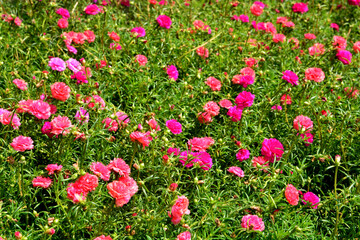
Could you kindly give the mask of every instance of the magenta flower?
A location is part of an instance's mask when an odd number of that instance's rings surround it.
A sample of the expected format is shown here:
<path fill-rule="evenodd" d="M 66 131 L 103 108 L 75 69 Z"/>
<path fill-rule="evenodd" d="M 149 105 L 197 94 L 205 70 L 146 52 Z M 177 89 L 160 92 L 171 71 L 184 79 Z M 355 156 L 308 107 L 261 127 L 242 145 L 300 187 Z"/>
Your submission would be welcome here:
<path fill-rule="evenodd" d="M 140 37 L 144 37 L 146 34 L 146 32 L 144 28 L 140 27 L 136 27 L 131 30 L 131 31 L 134 35 L 134 36 L 138 38 Z"/>
<path fill-rule="evenodd" d="M 170 29 L 172 23 L 171 18 L 165 15 L 159 15 L 156 20 L 157 20 L 158 23 L 160 27 L 168 29 Z"/>
<path fill-rule="evenodd" d="M 336 56 L 340 62 L 341 61 L 344 65 L 347 65 L 351 63 L 352 55 L 349 51 L 345 50 L 339 50 L 337 54 L 336 55 Z"/>
<path fill-rule="evenodd" d="M 282 79 L 286 80 L 288 82 L 291 84 L 292 84 L 292 86 L 300 84 L 298 82 L 298 76 L 293 72 L 289 70 L 287 70 L 283 72 L 283 74 Z"/>
<path fill-rule="evenodd" d="M 178 78 L 178 71 L 176 67 L 177 66 L 171 65 L 169 66 L 168 66 L 166 70 L 167 70 L 167 73 L 170 79 L 172 79 L 176 81 Z"/>
<path fill-rule="evenodd" d="M 179 122 L 174 119 L 172 119 L 167 121 L 166 120 L 166 125 L 173 134 L 180 134 L 182 131 L 182 126 Z"/>

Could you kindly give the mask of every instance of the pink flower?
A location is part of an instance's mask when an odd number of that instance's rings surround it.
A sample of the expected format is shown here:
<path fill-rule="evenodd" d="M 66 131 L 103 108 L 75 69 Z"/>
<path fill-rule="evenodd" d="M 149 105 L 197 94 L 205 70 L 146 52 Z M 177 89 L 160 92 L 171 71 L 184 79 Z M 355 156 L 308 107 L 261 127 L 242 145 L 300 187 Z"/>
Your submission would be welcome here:
<path fill-rule="evenodd" d="M 306 33 L 305 35 L 304 33 L 304 37 L 309 40 L 316 39 L 316 36 L 315 35 L 310 33 Z"/>
<path fill-rule="evenodd" d="M 240 167 L 232 166 L 234 167 L 230 167 L 228 170 L 228 172 L 232 173 L 237 176 L 240 177 L 244 177 L 244 173 L 242 169 Z"/>
<path fill-rule="evenodd" d="M 293 12 L 298 13 L 304 13 L 308 12 L 308 8 L 307 3 L 300 3 L 302 2 L 293 4 L 292 8 Z"/>
<path fill-rule="evenodd" d="M 42 133 L 45 134 L 50 138 L 51 138 L 55 135 L 53 134 L 51 134 L 52 126 L 51 127 L 51 122 L 45 122 L 41 130 Z"/>
<path fill-rule="evenodd" d="M 139 132 L 140 131 L 135 131 L 130 134 L 130 138 L 132 142 L 137 142 L 142 145 L 145 150 L 145 146 L 149 146 L 149 145 L 152 140 L 152 136 L 151 138 L 150 133 L 149 131 L 145 133 Z"/>
<path fill-rule="evenodd" d="M 87 123 L 89 120 L 89 114 L 84 108 L 80 107 L 80 109 L 76 112 L 75 117 L 75 118 L 78 122 L 82 124 L 83 123 Z"/>
<path fill-rule="evenodd" d="M 17 230 L 14 234 L 16 239 L 22 239 L 22 234 L 18 231 Z"/>
<path fill-rule="evenodd" d="M 219 103 L 220 107 L 222 107 L 228 109 L 231 107 L 232 107 L 232 102 L 230 100 L 224 99 L 222 100 L 220 100 Z"/>
<path fill-rule="evenodd" d="M 203 113 L 198 113 L 197 116 L 198 121 L 201 123 L 206 124 L 211 123 L 213 120 L 211 116 L 208 112 L 201 112 Z"/>
<path fill-rule="evenodd" d="M 310 133 L 306 133 L 304 134 L 300 134 L 301 138 L 304 140 L 305 146 L 310 146 L 311 143 L 312 145 L 313 141 L 313 135 Z"/>
<path fill-rule="evenodd" d="M 360 41 L 358 41 L 354 43 L 353 48 L 354 52 L 356 53 L 360 53 Z"/>
<path fill-rule="evenodd" d="M 234 84 L 238 84 L 241 85 L 245 88 L 249 85 L 253 84 L 254 82 L 254 78 L 252 76 L 248 75 L 243 75 L 245 76 L 239 75 L 235 75 L 232 80 L 232 81 Z"/>
<path fill-rule="evenodd" d="M 191 151 L 203 151 L 205 152 L 209 147 L 215 143 L 215 142 L 211 137 L 207 137 L 199 138 L 195 137 L 195 138 L 189 140 L 188 143 L 189 147 Z"/>
<path fill-rule="evenodd" d="M 247 229 L 247 230 L 260 231 L 264 231 L 265 228 L 264 223 L 262 220 L 262 218 L 260 218 L 256 215 L 246 215 L 242 217 L 242 220 L 241 227 Z"/>
<path fill-rule="evenodd" d="M 75 73 L 79 72 L 80 70 L 81 72 L 81 63 L 75 59 L 71 58 L 70 59 L 66 61 L 66 65 L 68 68 L 69 69 Z"/>
<path fill-rule="evenodd" d="M 28 137 L 22 136 L 21 135 L 13 139 L 11 144 L 10 145 L 17 151 L 23 152 L 27 150 L 30 150 L 34 148 L 33 141 L 31 138 L 32 137 Z"/>
<path fill-rule="evenodd" d="M 15 25 L 20 26 L 21 26 L 22 20 L 18 17 L 16 17 L 14 21 Z"/>
<path fill-rule="evenodd" d="M 32 182 L 33 187 L 37 187 L 46 188 L 44 189 L 49 188 L 52 183 L 52 179 L 51 178 L 47 178 L 39 176 L 35 178 L 32 181 Z"/>
<path fill-rule="evenodd" d="M 313 209 L 317 209 L 318 207 L 318 203 L 320 202 L 320 198 L 318 196 L 311 192 L 306 192 L 303 196 L 303 198 L 302 203 L 306 205 L 306 204 L 311 203 L 311 205 Z"/>
<path fill-rule="evenodd" d="M 315 43 L 313 46 L 308 49 L 309 51 L 309 55 L 314 56 L 312 55 L 319 56 L 325 53 L 325 49 L 323 44 Z"/>
<path fill-rule="evenodd" d="M 305 79 L 310 80 L 312 80 L 316 82 L 321 82 L 325 79 L 325 75 L 321 68 L 307 68 L 305 72 Z"/>
<path fill-rule="evenodd" d="M 156 120 L 153 118 L 152 118 L 148 121 L 146 122 L 149 124 L 150 128 L 156 131 L 161 131 L 160 127 Z"/>
<path fill-rule="evenodd" d="M 50 87 L 53 98 L 54 98 L 61 101 L 65 102 L 70 96 L 70 87 L 65 84 L 66 83 L 61 82 L 57 82 L 53 84 Z"/>
<path fill-rule="evenodd" d="M 235 103 L 236 103 L 238 108 L 243 109 L 246 107 L 249 107 L 253 105 L 253 100 L 254 102 L 255 95 L 249 92 L 243 91 L 242 93 L 241 91 L 235 99 Z"/>
<path fill-rule="evenodd" d="M 256 75 L 255 72 L 252 68 L 248 67 L 246 67 L 240 70 L 240 75 L 243 76 L 249 76 L 253 77 L 254 80 Z"/>
<path fill-rule="evenodd" d="M 177 183 L 172 183 L 171 185 L 170 183 L 169 190 L 173 192 L 177 189 L 178 185 Z"/>
<path fill-rule="evenodd" d="M 98 95 L 94 95 L 91 97 L 89 96 L 85 98 L 84 102 L 89 104 L 87 106 L 90 108 L 94 108 L 96 105 L 101 107 L 98 108 L 100 109 L 104 109 L 106 105 L 104 100 L 99 96 Z"/>
<path fill-rule="evenodd" d="M 217 116 L 220 112 L 219 113 L 220 109 L 220 108 L 217 104 L 217 103 L 213 101 L 210 101 L 206 103 L 203 108 L 206 112 L 210 114 L 211 117 Z"/>
<path fill-rule="evenodd" d="M 100 162 L 92 162 L 90 166 L 90 170 L 97 176 L 104 180 L 105 181 L 109 181 L 110 179 L 110 173 L 111 173 L 107 166 Z"/>
<path fill-rule="evenodd" d="M 176 156 L 180 154 L 180 149 L 179 148 L 175 148 L 169 147 L 167 151 L 167 154 L 171 155 L 172 154 L 176 155 Z"/>
<path fill-rule="evenodd" d="M 267 168 L 265 167 L 269 166 L 269 161 L 264 158 L 265 157 L 260 156 L 258 157 L 254 157 L 252 160 L 252 166 L 256 168 L 258 167 L 258 165 L 262 167 L 263 167 Z"/>
<path fill-rule="evenodd" d="M 21 113 L 26 112 L 31 113 L 31 108 L 34 101 L 30 99 L 28 100 L 23 100 L 19 101 L 18 106 L 20 107 L 16 109 L 17 114 L 18 113 Z M 1 116 L 1 112 L 0 114 Z"/>
<path fill-rule="evenodd" d="M 178 78 L 178 71 L 176 67 L 177 66 L 171 65 L 166 68 L 168 76 L 169 76 L 169 78 L 176 81 Z"/>
<path fill-rule="evenodd" d="M 48 228 L 45 232 L 46 234 L 51 235 L 55 234 L 55 229 L 53 228 L 49 229 Z"/>
<path fill-rule="evenodd" d="M 67 116 L 61 117 L 63 116 L 56 116 L 51 122 L 51 126 L 52 128 L 51 133 L 55 135 L 59 135 L 61 134 L 63 135 L 67 135 L 69 132 L 70 134 L 70 129 L 72 126 L 71 122 Z"/>
<path fill-rule="evenodd" d="M 182 131 L 182 126 L 179 122 L 174 119 L 172 119 L 167 121 L 166 120 L 166 125 L 173 134 L 180 134 Z"/>
<path fill-rule="evenodd" d="M 209 50 L 207 48 L 203 47 L 198 47 L 200 48 L 197 48 L 196 52 L 200 57 L 204 58 L 204 59 L 209 57 Z"/>
<path fill-rule="evenodd" d="M 260 16 L 263 12 L 263 7 L 258 4 L 256 4 L 254 3 L 250 8 L 251 13 L 256 16 Z"/>
<path fill-rule="evenodd" d="M 284 152 L 284 148 L 280 141 L 274 138 L 269 138 L 271 139 L 264 139 L 263 144 L 262 142 L 261 154 L 264 155 L 265 159 L 271 161 L 269 162 L 273 162 L 275 159 L 277 160 L 281 158 Z"/>
<path fill-rule="evenodd" d="M 205 84 L 209 86 L 213 91 L 220 91 L 221 89 L 221 82 L 217 79 L 213 77 L 210 77 L 206 79 Z"/>
<path fill-rule="evenodd" d="M 140 66 L 145 66 L 148 61 L 146 56 L 142 55 L 136 55 L 135 57 L 136 63 L 137 61 Z"/>
<path fill-rule="evenodd" d="M 133 34 L 136 38 L 143 37 L 146 35 L 145 29 L 141 27 L 137 27 L 133 28 L 130 32 L 134 33 Z"/>
<path fill-rule="evenodd" d="M 37 101 L 33 101 L 30 111 L 31 113 L 32 114 L 39 119 L 48 119 L 51 115 L 51 109 L 49 104 L 48 103 L 41 100 L 35 100 Z"/>
<path fill-rule="evenodd" d="M 62 18 L 58 20 L 57 24 L 60 29 L 64 29 L 68 27 L 68 20 L 66 18 Z"/>
<path fill-rule="evenodd" d="M 119 122 L 121 124 L 124 126 L 130 122 L 130 119 L 128 115 L 121 111 L 117 112 L 114 114 L 116 115 Z"/>
<path fill-rule="evenodd" d="M 336 55 L 336 56 L 340 62 L 341 61 L 344 65 L 347 65 L 351 63 L 352 55 L 349 51 L 345 50 L 339 50 L 337 54 Z"/>
<path fill-rule="evenodd" d="M 298 82 L 298 76 L 293 72 L 289 70 L 287 70 L 282 73 L 283 74 L 282 79 L 283 79 L 292 84 L 292 86 L 300 84 Z"/>
<path fill-rule="evenodd" d="M 63 8 L 60 8 L 56 10 L 56 14 L 58 14 L 62 16 L 62 17 L 66 19 L 69 18 L 70 18 L 70 14 L 68 10 Z"/>
<path fill-rule="evenodd" d="M 124 176 L 129 176 L 131 171 L 130 168 L 123 159 L 119 158 L 115 158 L 107 165 L 107 169 L 111 170 L 109 171 L 117 172 L 119 175 Z"/>
<path fill-rule="evenodd" d="M 178 198 L 173 206 L 170 214 L 169 215 L 173 224 L 176 225 L 181 221 L 183 215 L 188 214 L 190 214 L 190 212 L 188 208 L 189 202 L 189 200 L 184 196 L 178 196 Z"/>
<path fill-rule="evenodd" d="M 273 37 L 273 41 L 276 43 L 280 42 L 284 42 L 286 39 L 285 35 L 281 34 L 274 34 Z"/>
<path fill-rule="evenodd" d="M 83 34 L 85 35 L 86 39 L 88 42 L 89 43 L 94 42 L 96 37 L 93 31 L 89 30 L 85 30 Z"/>
<path fill-rule="evenodd" d="M 97 237 L 94 239 L 92 240 L 111 240 L 113 239 L 109 236 L 111 235 L 105 236 L 106 235 L 102 235 L 98 237 Z"/>
<path fill-rule="evenodd" d="M 91 15 L 95 15 L 101 12 L 101 9 L 95 4 L 91 4 L 93 5 L 89 5 L 84 9 L 86 10 L 84 10 L 86 14 Z"/>
<path fill-rule="evenodd" d="M 336 30 L 337 31 L 339 31 L 339 25 L 335 23 L 331 23 L 330 26 L 330 28 L 332 28 Z"/>
<path fill-rule="evenodd" d="M 283 108 L 279 105 L 275 105 L 271 107 L 272 110 L 281 111 L 282 109 Z"/>
<path fill-rule="evenodd" d="M 301 115 L 299 115 L 294 119 L 293 126 L 297 131 L 305 132 L 309 132 L 311 131 L 313 127 L 313 123 L 309 117 Z"/>
<path fill-rule="evenodd" d="M 183 232 L 178 235 L 176 240 L 191 240 L 191 233 L 187 231 L 185 232 Z"/>
<path fill-rule="evenodd" d="M 333 38 L 334 42 L 331 44 L 336 48 L 341 50 L 345 50 L 347 45 L 347 40 L 344 38 L 340 36 L 334 36 Z"/>
<path fill-rule="evenodd" d="M 160 27 L 168 29 L 170 29 L 172 23 L 171 18 L 165 15 L 159 15 L 156 20 L 157 20 L 158 23 Z"/>
<path fill-rule="evenodd" d="M 12 124 L 10 125 L 14 128 L 12 129 L 19 129 L 19 127 L 21 124 L 20 119 L 17 115 L 16 113 L 13 113 L 5 109 L 0 108 L 0 122 L 5 125 L 7 125 Z"/>
<path fill-rule="evenodd" d="M 94 175 L 87 173 L 86 174 L 80 177 L 75 183 L 75 185 L 83 191 L 83 192 L 87 192 L 94 191 L 98 185 L 98 177 Z"/>
<path fill-rule="evenodd" d="M 259 67 L 257 66 L 258 60 L 257 60 L 253 58 L 246 58 L 245 60 L 245 64 L 249 67 L 251 68 L 252 67 L 256 64 L 256 67 Z"/>
<path fill-rule="evenodd" d="M 289 105 L 292 103 L 291 96 L 286 94 L 284 94 L 282 95 L 280 100 L 281 104 L 285 104 L 285 102 L 288 106 Z"/>
<path fill-rule="evenodd" d="M 120 36 L 116 33 L 113 31 L 112 32 L 108 32 L 108 36 L 113 40 L 116 42 L 120 41 Z"/>
<path fill-rule="evenodd" d="M 136 181 L 127 175 L 126 177 L 120 177 L 118 181 L 114 181 L 110 183 L 107 185 L 107 189 L 109 190 L 109 194 L 116 200 L 115 202 L 117 207 L 121 207 L 129 202 L 130 198 L 138 191 L 138 187 Z"/>
<path fill-rule="evenodd" d="M 49 175 L 51 175 L 55 173 L 57 173 L 61 171 L 63 166 L 62 165 L 54 164 L 48 164 L 45 168 L 45 170 L 47 170 Z"/>
<path fill-rule="evenodd" d="M 108 129 L 108 131 L 116 132 L 118 129 L 118 124 L 116 120 L 110 118 L 106 118 L 101 122 L 104 123 L 105 123 L 105 129 Z"/>
<path fill-rule="evenodd" d="M 291 184 L 288 184 L 285 191 L 285 195 L 286 199 L 289 203 L 289 204 L 293 205 L 297 205 L 299 200 L 299 193 L 297 189 Z"/>
<path fill-rule="evenodd" d="M 65 70 L 66 69 L 66 65 L 64 61 L 60 58 L 56 57 L 49 59 L 48 67 L 49 65 L 52 69 L 53 70 L 59 71 L 60 72 Z"/>
<path fill-rule="evenodd" d="M 19 89 L 24 91 L 27 90 L 27 85 L 28 83 L 22 79 L 14 79 L 13 82 Z"/>
<path fill-rule="evenodd" d="M 236 106 L 232 107 L 230 107 L 227 113 L 227 115 L 231 117 L 231 121 L 236 122 L 241 120 L 242 114 L 242 109 Z"/>
<path fill-rule="evenodd" d="M 360 0 L 348 0 L 348 4 L 351 5 L 357 6 L 360 5 Z"/>
<path fill-rule="evenodd" d="M 240 161 L 241 162 L 248 159 L 250 157 L 250 153 L 249 150 L 245 149 L 240 149 L 236 155 L 236 159 Z"/>

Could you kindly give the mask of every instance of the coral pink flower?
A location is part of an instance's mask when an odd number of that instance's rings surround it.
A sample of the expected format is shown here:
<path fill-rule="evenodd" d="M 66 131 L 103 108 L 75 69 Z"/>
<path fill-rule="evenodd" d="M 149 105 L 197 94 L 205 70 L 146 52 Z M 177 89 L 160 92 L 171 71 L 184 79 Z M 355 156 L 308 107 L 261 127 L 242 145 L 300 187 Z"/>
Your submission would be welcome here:
<path fill-rule="evenodd" d="M 294 119 L 293 126 L 297 131 L 305 132 L 309 132 L 311 131 L 313 127 L 313 123 L 309 117 L 301 115 L 299 115 Z"/>
<path fill-rule="evenodd" d="M 85 201 L 86 196 L 88 193 L 89 192 L 84 192 L 79 186 L 78 188 L 78 184 L 74 183 L 69 183 L 67 189 L 67 195 L 68 199 L 72 200 L 75 203 L 82 202 L 80 201 Z"/>
<path fill-rule="evenodd" d="M 150 142 L 152 141 L 152 137 L 150 135 L 150 131 L 149 131 L 145 133 L 139 132 L 140 131 L 135 131 L 130 134 L 130 138 L 132 142 L 137 142 L 142 145 L 145 150 L 145 146 L 149 146 Z"/>
<path fill-rule="evenodd" d="M 171 185 L 170 183 L 169 190 L 173 192 L 177 189 L 178 185 L 177 183 L 172 183 Z"/>
<path fill-rule="evenodd" d="M 197 29 L 203 29 L 205 25 L 203 21 L 199 20 L 195 20 L 193 23 L 193 24 L 196 30 Z"/>
<path fill-rule="evenodd" d="M 28 83 L 22 79 L 14 79 L 13 82 L 19 89 L 23 91 L 27 90 L 27 85 Z"/>
<path fill-rule="evenodd" d="M 17 230 L 14 234 L 16 239 L 22 239 L 22 234 L 18 231 Z"/>
<path fill-rule="evenodd" d="M 334 42 L 331 44 L 336 48 L 341 50 L 345 50 L 347 45 L 347 40 L 344 38 L 340 36 L 334 36 L 333 38 Z"/>
<path fill-rule="evenodd" d="M 243 109 L 246 107 L 249 107 L 253 105 L 253 100 L 254 102 L 255 95 L 249 92 L 243 91 L 242 93 L 241 91 L 235 99 L 235 103 L 236 103 L 238 108 Z"/>
<path fill-rule="evenodd" d="M 237 176 L 240 177 L 244 177 L 245 175 L 244 176 L 244 172 L 240 167 L 232 166 L 234 167 L 230 167 L 228 170 L 228 172 L 232 173 Z"/>
<path fill-rule="evenodd" d="M 116 132 L 118 129 L 118 124 L 116 120 L 110 118 L 106 118 L 101 122 L 104 123 L 105 123 L 105 129 L 109 129 L 107 130 L 109 131 L 112 132 L 110 131 Z"/>
<path fill-rule="evenodd" d="M 107 166 L 107 167 L 110 171 L 117 172 L 119 175 L 124 176 L 129 176 L 131 171 L 129 165 L 127 165 L 125 161 L 123 159 L 119 158 L 114 158 Z"/>
<path fill-rule="evenodd" d="M 51 128 L 51 133 L 55 135 L 61 135 L 59 134 L 66 135 L 69 133 L 70 133 L 70 129 L 72 126 L 71 122 L 67 116 L 61 117 L 63 116 L 57 116 L 51 121 L 51 125 L 52 129 Z"/>
<path fill-rule="evenodd" d="M 110 195 L 115 198 L 115 202 L 117 207 L 121 207 L 129 202 L 130 198 L 138 191 L 138 187 L 136 181 L 127 175 L 126 177 L 120 177 L 118 181 L 114 181 L 108 184 L 107 187 L 108 190 Z"/>
<path fill-rule="evenodd" d="M 198 47 L 200 48 L 197 48 L 196 52 L 200 57 L 204 58 L 204 59 L 209 57 L 209 50 L 207 48 L 203 47 Z"/>
<path fill-rule="evenodd" d="M 166 125 L 173 134 L 180 134 L 182 131 L 182 127 L 181 123 L 180 123 L 174 119 L 173 119 L 166 121 Z"/>
<path fill-rule="evenodd" d="M 96 105 L 101 107 L 98 109 L 104 109 L 106 105 L 104 100 L 99 96 L 98 95 L 94 95 L 91 97 L 89 96 L 84 99 L 84 102 L 89 104 L 87 106 L 90 108 L 94 108 Z"/>
<path fill-rule="evenodd" d="M 280 141 L 274 138 L 269 138 L 271 139 L 264 139 L 263 144 L 262 142 L 261 154 L 264 155 L 265 159 L 271 161 L 269 162 L 273 162 L 276 157 L 276 161 L 277 160 L 281 158 L 284 152 L 284 148 Z"/>
<path fill-rule="evenodd" d="M 146 122 L 149 124 L 150 128 L 156 131 L 161 131 L 160 127 L 156 120 L 153 118 L 152 118 L 148 121 Z"/>
<path fill-rule="evenodd" d="M 18 106 L 20 107 L 16 109 L 17 114 L 18 113 L 21 113 L 26 112 L 31 113 L 31 108 L 34 101 L 30 99 L 28 100 L 23 100 L 19 101 Z"/>
<path fill-rule="evenodd" d="M 10 125 L 14 128 L 12 129 L 19 129 L 19 127 L 21 124 L 20 119 L 17 115 L 16 113 L 13 113 L 5 109 L 0 108 L 0 122 L 5 125 L 7 125 L 12 124 Z"/>
<path fill-rule="evenodd" d="M 93 5 L 89 5 L 84 9 L 86 10 L 84 10 L 86 14 L 91 15 L 95 15 L 101 12 L 101 9 L 95 4 L 91 4 Z"/>
<path fill-rule="evenodd" d="M 172 23 L 171 18 L 165 15 L 159 15 L 156 20 L 157 20 L 158 23 L 160 27 L 168 29 L 170 29 Z"/>
<path fill-rule="evenodd" d="M 49 65 L 52 69 L 53 70 L 59 71 L 60 72 L 65 70 L 66 68 L 66 63 L 60 58 L 56 57 L 49 59 L 48 67 Z"/>
<path fill-rule="evenodd" d="M 284 106 L 285 102 L 288 106 L 289 105 L 292 103 L 291 96 L 286 94 L 283 94 L 281 97 L 280 101 L 282 105 L 283 104 Z"/>
<path fill-rule="evenodd" d="M 232 81 L 234 84 L 238 84 L 241 85 L 245 88 L 249 85 L 253 84 L 254 82 L 254 78 L 252 76 L 248 75 L 243 75 L 245 76 L 239 75 L 235 75 L 232 80 Z"/>
<path fill-rule="evenodd" d="M 230 100 L 224 99 L 222 100 L 220 100 L 219 103 L 220 107 L 222 107 L 228 109 L 231 107 L 232 107 L 232 102 Z"/>
<path fill-rule="evenodd" d="M 252 68 L 250 67 L 253 67 L 255 64 L 257 68 L 257 66 L 258 60 L 257 60 L 253 58 L 247 58 L 245 59 L 245 63 L 248 67 Z"/>
<path fill-rule="evenodd" d="M 313 46 L 308 49 L 309 51 L 309 55 L 313 56 L 314 55 L 319 56 L 325 53 L 325 49 L 323 44 L 315 43 Z"/>
<path fill-rule="evenodd" d="M 21 135 L 13 139 L 11 144 L 10 145 L 17 151 L 23 152 L 27 150 L 30 150 L 34 148 L 33 141 L 31 138 L 32 137 L 28 137 L 22 136 Z"/>
<path fill-rule="evenodd" d="M 311 192 L 306 192 L 303 196 L 303 198 L 302 203 L 305 204 L 311 203 L 311 207 L 314 209 L 317 209 L 318 207 L 318 203 L 320 202 L 320 198 L 318 196 Z"/>
<path fill-rule="evenodd" d="M 37 100 L 32 102 L 30 111 L 31 113 L 32 114 L 39 119 L 48 119 L 51 115 L 51 108 L 49 104 L 48 103 L 41 100 Z"/>
<path fill-rule="evenodd" d="M 86 174 L 80 177 L 75 183 L 83 192 L 87 192 L 94 191 L 98 185 L 98 177 L 94 175 L 87 173 Z"/>
<path fill-rule="evenodd" d="M 240 149 L 236 155 L 236 159 L 240 161 L 241 162 L 248 159 L 250 157 L 250 153 L 249 150 L 245 149 Z"/>
<path fill-rule="evenodd" d="M 53 84 L 50 87 L 53 98 L 54 98 L 61 101 L 65 102 L 70 96 L 70 87 L 65 84 L 66 83 L 61 82 L 57 82 Z"/>
<path fill-rule="evenodd" d="M 198 121 L 201 123 L 206 124 L 211 123 L 213 120 L 211 116 L 208 112 L 201 112 L 203 113 L 198 113 L 197 116 Z"/>
<path fill-rule="evenodd" d="M 178 235 L 176 240 L 191 240 L 191 233 L 187 231 L 185 232 L 183 232 Z"/>
<path fill-rule="evenodd" d="M 89 43 L 94 42 L 96 37 L 93 31 L 89 30 L 85 30 L 83 34 L 85 35 L 86 39 L 88 42 Z"/>
<path fill-rule="evenodd" d="M 129 32 L 132 32 L 134 37 L 138 38 L 140 37 L 144 37 L 146 34 L 146 32 L 144 28 L 140 27 L 136 27 L 134 28 Z"/>
<path fill-rule="evenodd" d="M 273 41 L 276 43 L 280 42 L 284 42 L 286 39 L 285 35 L 281 34 L 274 34 L 273 37 Z"/>
<path fill-rule="evenodd" d="M 220 91 L 221 89 L 221 82 L 217 79 L 213 77 L 210 77 L 206 79 L 205 84 L 209 86 L 213 91 Z"/>
<path fill-rule="evenodd" d="M 169 212 L 169 215 L 173 224 L 176 225 L 181 221 L 183 215 L 186 214 L 190 214 L 190 212 L 188 208 L 189 202 L 189 200 L 184 196 L 178 196 L 178 198 L 172 208 L 171 213 L 171 215 Z"/>
<path fill-rule="evenodd" d="M 136 55 L 135 57 L 136 63 L 137 61 L 140 66 L 145 66 L 148 61 L 146 56 L 142 55 Z"/>
<path fill-rule="evenodd" d="M 45 170 L 47 170 L 49 175 L 51 175 L 55 173 L 57 173 L 61 171 L 63 166 L 62 165 L 54 164 L 48 164 L 45 168 Z"/>
<path fill-rule="evenodd" d="M 289 203 L 289 204 L 293 205 L 297 205 L 299 200 L 299 193 L 297 189 L 291 184 L 288 184 L 285 191 L 285 195 L 286 199 Z"/>
<path fill-rule="evenodd" d="M 92 162 L 90 166 L 90 170 L 97 176 L 104 180 L 105 181 L 109 181 L 110 179 L 110 174 L 111 172 L 103 163 L 99 162 Z"/>
<path fill-rule="evenodd" d="M 259 5 L 254 3 L 250 8 L 251 13 L 256 16 L 260 16 L 263 12 L 263 7 Z"/>
<path fill-rule="evenodd" d="M 288 20 L 288 18 L 286 17 L 277 17 L 276 25 L 277 24 L 285 24 Z"/>
<path fill-rule="evenodd" d="M 259 231 L 264 231 L 265 227 L 264 223 L 262 220 L 262 218 L 260 218 L 256 215 L 246 215 L 242 217 L 242 221 L 241 225 L 243 229 L 244 228 L 248 230 Z"/>
<path fill-rule="evenodd" d="M 167 67 L 166 70 L 169 77 L 171 79 L 176 81 L 178 79 L 178 75 L 179 75 L 177 68 L 175 67 L 177 66 L 171 65 Z"/>
<path fill-rule="evenodd" d="M 120 40 L 120 36 L 116 33 L 112 31 L 113 32 L 108 32 L 108 36 L 113 40 L 116 42 L 118 42 Z"/>
<path fill-rule="evenodd" d="M 256 75 L 255 72 L 252 68 L 248 67 L 245 68 L 241 69 L 240 71 L 240 75 L 243 76 L 250 76 L 254 78 L 254 80 Z"/>
<path fill-rule="evenodd" d="M 195 137 L 195 138 L 189 140 L 188 143 L 189 147 L 191 151 L 206 151 L 209 147 L 215 143 L 215 142 L 211 137 L 207 137 L 199 138 Z"/>
<path fill-rule="evenodd" d="M 74 43 L 82 45 L 83 44 L 84 44 L 87 39 L 86 35 L 83 33 L 74 33 L 74 35 L 72 39 Z"/>
<path fill-rule="evenodd" d="M 316 82 L 321 82 L 325 79 L 325 75 L 321 68 L 307 68 L 305 72 L 305 79 L 310 80 L 312 80 Z"/>
<path fill-rule="evenodd" d="M 64 29 L 68 27 L 68 20 L 64 18 L 62 18 L 58 20 L 57 24 L 60 29 Z"/>
<path fill-rule="evenodd" d="M 56 14 L 58 14 L 62 16 L 62 17 L 66 19 L 69 18 L 70 18 L 70 14 L 68 10 L 63 8 L 60 8 L 56 10 Z"/>
<path fill-rule="evenodd" d="M 34 187 L 39 187 L 44 188 L 46 188 L 44 189 L 49 188 L 52 183 L 52 179 L 50 178 L 48 178 L 39 176 L 35 178 L 32 181 L 33 188 Z"/>
<path fill-rule="evenodd" d="M 351 63 L 352 55 L 349 51 L 345 50 L 339 50 L 336 55 L 336 56 L 340 62 L 341 61 L 344 65 L 347 65 Z"/>
<path fill-rule="evenodd" d="M 358 41 L 354 43 L 353 48 L 354 52 L 356 53 L 360 53 L 360 41 Z"/>
<path fill-rule="evenodd" d="M 297 3 L 293 4 L 292 8 L 293 12 L 298 13 L 304 13 L 308 12 L 308 8 L 307 3 L 305 3 L 299 2 L 301 3 Z"/>
<path fill-rule="evenodd" d="M 227 113 L 227 115 L 231 117 L 231 121 L 236 122 L 241 120 L 242 114 L 242 109 L 236 106 L 232 107 L 230 107 Z"/>
<path fill-rule="evenodd" d="M 260 167 L 265 167 L 265 169 L 268 165 L 269 167 L 269 161 L 264 158 L 265 157 L 260 156 L 258 157 L 254 157 L 252 160 L 252 166 L 256 168 L 257 168 L 258 165 L 262 166 Z"/>
<path fill-rule="evenodd" d="M 312 39 L 316 39 L 316 36 L 315 35 L 310 33 L 305 33 L 307 34 L 304 34 L 305 39 L 312 40 Z"/>
<path fill-rule="evenodd" d="M 217 116 L 220 112 L 219 113 L 220 109 L 220 108 L 217 103 L 213 101 L 210 101 L 206 103 L 203 108 L 206 112 L 210 114 L 211 117 Z"/>
<path fill-rule="evenodd" d="M 298 82 L 298 76 L 293 72 L 289 70 L 287 70 L 282 73 L 283 74 L 282 79 L 283 79 L 290 83 L 291 85 L 292 83 L 292 86 L 300 84 Z"/>
<path fill-rule="evenodd" d="M 111 240 L 113 239 L 109 236 L 111 235 L 105 236 L 106 235 L 102 235 L 98 237 L 97 237 L 94 239 L 92 240 Z"/>

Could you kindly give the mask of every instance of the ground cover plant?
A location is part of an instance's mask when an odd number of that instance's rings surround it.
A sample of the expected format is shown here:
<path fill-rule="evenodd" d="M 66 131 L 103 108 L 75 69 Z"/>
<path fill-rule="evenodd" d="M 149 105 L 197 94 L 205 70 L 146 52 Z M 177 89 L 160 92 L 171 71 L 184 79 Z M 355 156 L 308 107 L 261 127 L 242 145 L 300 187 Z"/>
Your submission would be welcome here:
<path fill-rule="evenodd" d="M 293 239 L 355 239 L 360 237 L 359 128 L 359 57 L 360 50 L 359 1 L 279 1 L 185 0 L 100 1 L 10 0 L 1 2 L 0 52 L 0 239 Z"/>

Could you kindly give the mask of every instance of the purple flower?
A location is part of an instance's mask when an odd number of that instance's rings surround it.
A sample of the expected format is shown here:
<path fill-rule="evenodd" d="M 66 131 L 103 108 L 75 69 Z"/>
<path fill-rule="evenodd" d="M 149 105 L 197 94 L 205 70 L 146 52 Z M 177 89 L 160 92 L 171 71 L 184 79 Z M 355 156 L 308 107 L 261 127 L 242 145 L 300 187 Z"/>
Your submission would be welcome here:
<path fill-rule="evenodd" d="M 81 69 L 81 63 L 75 59 L 71 58 L 70 59 L 66 61 L 66 64 L 69 69 L 75 73 L 79 72 Z"/>
<path fill-rule="evenodd" d="M 60 58 L 56 57 L 49 59 L 48 67 L 49 65 L 52 69 L 53 70 L 59 71 L 60 72 L 65 70 L 66 69 L 66 65 L 64 61 Z"/>

